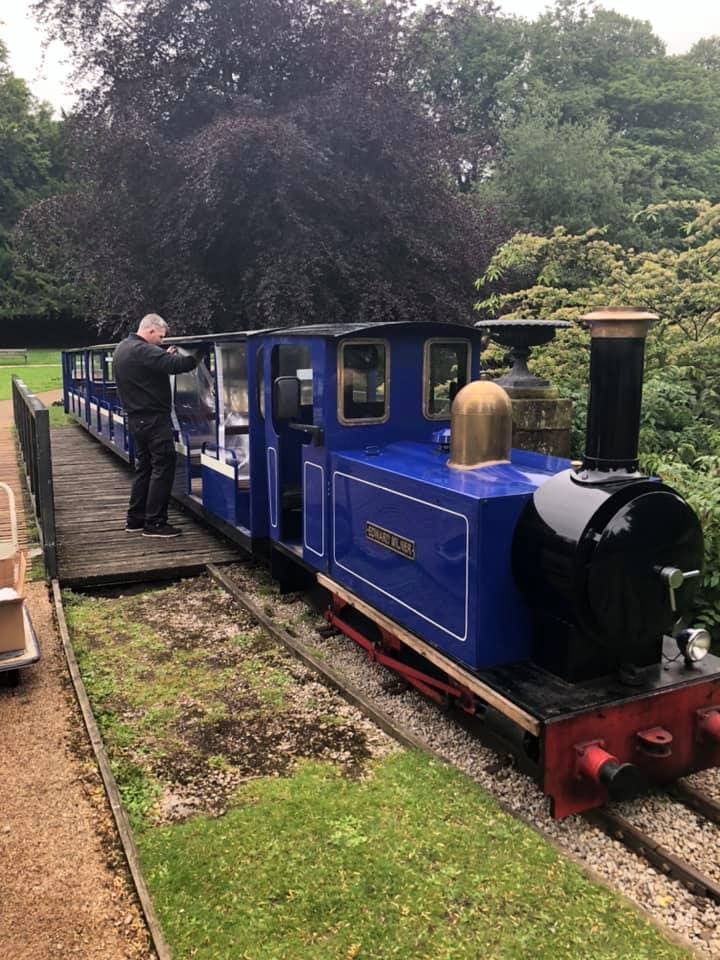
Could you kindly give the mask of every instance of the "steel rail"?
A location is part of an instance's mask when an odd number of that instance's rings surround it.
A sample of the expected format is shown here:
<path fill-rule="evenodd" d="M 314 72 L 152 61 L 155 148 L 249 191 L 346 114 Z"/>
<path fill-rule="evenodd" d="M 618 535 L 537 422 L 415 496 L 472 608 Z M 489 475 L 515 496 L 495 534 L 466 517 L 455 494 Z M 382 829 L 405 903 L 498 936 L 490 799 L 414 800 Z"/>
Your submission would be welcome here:
<path fill-rule="evenodd" d="M 206 568 L 210 576 L 221 586 L 263 626 L 273 638 L 279 641 L 304 663 L 320 675 L 347 701 L 356 707 L 383 730 L 403 745 L 429 753 L 442 762 L 449 762 L 421 738 L 405 727 L 395 721 L 381 708 L 373 704 L 361 691 L 351 684 L 337 671 L 317 658 L 304 643 L 281 627 L 258 607 L 244 590 L 215 565 L 209 563 Z"/>
<path fill-rule="evenodd" d="M 52 591 L 57 622 L 68 669 L 75 694 L 98 766 L 137 897 L 142 911 L 153 948 L 158 960 L 172 960 L 172 954 L 163 934 L 141 866 L 138 852 L 128 819 L 92 709 L 82 679 L 74 653 L 64 612 L 61 589 L 57 579 L 52 579 Z"/>
<path fill-rule="evenodd" d="M 693 787 L 681 782 L 677 782 L 665 788 L 667 793 L 675 800 L 714 823 L 720 824 L 720 803 Z"/>
<path fill-rule="evenodd" d="M 661 845 L 658 841 L 623 817 L 605 807 L 583 813 L 584 819 L 633 852 L 640 856 L 662 873 L 679 882 L 694 895 L 701 896 L 720 904 L 720 885 L 687 862 Z"/>

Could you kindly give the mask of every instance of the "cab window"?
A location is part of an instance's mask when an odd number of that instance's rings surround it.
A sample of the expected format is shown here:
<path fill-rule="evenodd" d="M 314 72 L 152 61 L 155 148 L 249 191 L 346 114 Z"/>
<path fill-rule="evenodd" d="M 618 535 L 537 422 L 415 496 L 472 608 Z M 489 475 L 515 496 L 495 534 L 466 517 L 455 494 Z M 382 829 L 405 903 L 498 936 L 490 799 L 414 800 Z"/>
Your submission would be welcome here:
<path fill-rule="evenodd" d="M 458 391 L 468 383 L 470 375 L 470 345 L 468 341 L 458 340 L 449 341 L 439 340 L 426 341 L 424 364 L 424 416 L 429 419 L 449 419 L 452 402 Z"/>
<path fill-rule="evenodd" d="M 310 348 L 305 345 L 283 344 L 272 348 L 272 381 L 279 377 L 295 377 L 299 380 L 300 388 L 300 407 L 313 407 L 313 373 Z"/>
<path fill-rule="evenodd" d="M 293 343 L 273 346 L 270 355 L 271 380 L 272 384 L 272 399 L 271 414 L 275 430 L 278 434 L 289 419 L 297 423 L 312 424 L 314 415 L 314 407 L 313 374 L 311 352 L 309 345 Z M 281 398 L 280 388 L 281 382 L 292 389 L 297 388 L 297 394 L 292 397 L 293 413 L 289 412 Z M 294 380 L 294 387 L 288 382 Z M 287 401 L 287 395 L 283 393 Z"/>
<path fill-rule="evenodd" d="M 389 412 L 388 393 L 388 348 L 384 341 L 348 341 L 340 344 L 339 359 L 339 395 L 338 412 L 340 422 L 348 424 L 383 422 L 388 419 Z"/>

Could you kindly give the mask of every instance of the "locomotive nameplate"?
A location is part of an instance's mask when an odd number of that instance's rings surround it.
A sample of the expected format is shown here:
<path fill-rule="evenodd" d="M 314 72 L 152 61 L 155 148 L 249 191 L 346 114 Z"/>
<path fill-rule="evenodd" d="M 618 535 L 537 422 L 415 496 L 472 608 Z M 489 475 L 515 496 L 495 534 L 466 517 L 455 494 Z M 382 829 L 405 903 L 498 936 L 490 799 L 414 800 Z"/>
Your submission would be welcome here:
<path fill-rule="evenodd" d="M 371 522 L 366 522 L 365 528 L 367 538 L 374 543 L 392 551 L 409 560 L 415 560 L 415 542 L 409 539 L 387 530 Z"/>

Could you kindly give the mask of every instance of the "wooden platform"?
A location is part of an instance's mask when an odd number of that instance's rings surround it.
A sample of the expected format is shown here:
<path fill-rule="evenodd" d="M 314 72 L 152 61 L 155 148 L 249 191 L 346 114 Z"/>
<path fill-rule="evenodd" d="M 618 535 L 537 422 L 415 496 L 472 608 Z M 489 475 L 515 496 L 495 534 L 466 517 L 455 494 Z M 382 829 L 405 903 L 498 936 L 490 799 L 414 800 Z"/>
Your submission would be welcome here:
<path fill-rule="evenodd" d="M 125 532 L 124 528 L 133 472 L 125 463 L 78 425 L 51 431 L 51 435 L 59 574 L 62 586 L 84 586 L 174 578 L 190 575 L 203 569 L 207 563 L 235 562 L 239 556 L 238 550 L 212 533 L 198 521 L 171 505 L 169 522 L 183 531 L 183 535 L 169 540 L 153 539 Z"/>

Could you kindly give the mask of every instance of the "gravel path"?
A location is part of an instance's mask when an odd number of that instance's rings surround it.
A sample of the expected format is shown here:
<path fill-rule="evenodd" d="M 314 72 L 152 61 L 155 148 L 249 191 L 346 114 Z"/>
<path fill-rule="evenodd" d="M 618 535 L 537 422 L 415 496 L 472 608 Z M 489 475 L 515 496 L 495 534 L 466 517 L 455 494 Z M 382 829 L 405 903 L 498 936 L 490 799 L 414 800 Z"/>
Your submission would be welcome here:
<path fill-rule="evenodd" d="M 27 583 L 27 605 L 40 643 L 42 658 L 38 664 L 24 669 L 20 686 L 15 689 L 0 687 L 0 861 L 2 868 L 0 919 L 0 956 L 5 960 L 145 960 L 154 957 L 127 875 L 111 815 L 71 687 L 45 583 Z M 0 479 L 6 479 L 15 488 L 18 508 L 21 512 L 25 493 L 15 464 L 15 445 L 10 431 L 11 405 L 6 401 L 0 403 Z M 62 395 L 57 391 L 40 395 L 47 404 Z M 0 512 L 7 510 L 3 499 Z"/>
<path fill-rule="evenodd" d="M 300 615 L 308 609 L 303 602 L 290 598 L 272 598 L 273 615 L 279 623 L 290 626 L 294 634 L 396 719 L 425 739 L 433 747 L 498 798 L 509 809 L 543 832 L 551 841 L 626 897 L 675 935 L 688 942 L 704 957 L 720 958 L 720 906 L 689 893 L 681 885 L 656 872 L 642 860 L 577 816 L 558 822 L 549 817 L 548 802 L 532 780 L 515 769 L 509 758 L 501 757 L 481 744 L 449 714 L 445 713 L 413 691 L 403 689 L 386 670 L 370 662 L 358 647 L 342 636 L 321 637 Z M 720 851 L 718 827 L 699 828 L 696 815 L 663 798 L 652 795 L 619 807 L 619 811 L 646 828 L 653 822 L 653 832 L 668 848 L 686 856 L 712 876 L 720 878 Z M 268 610 L 268 575 L 260 568 L 246 566 L 229 568 L 230 575 L 262 609 Z M 720 793 L 720 771 L 716 770 L 694 776 L 690 781 L 700 788 Z"/>
<path fill-rule="evenodd" d="M 0 922 L 0 954 L 8 960 L 139 960 L 153 957 L 142 920 L 129 885 L 110 812 L 73 695 L 45 584 L 27 584 L 28 605 L 44 656 L 38 664 L 23 670 L 21 685 L 15 689 L 0 688 L 0 783 L 2 787 L 2 816 L 0 820 L 0 861 L 3 865 Z"/>

